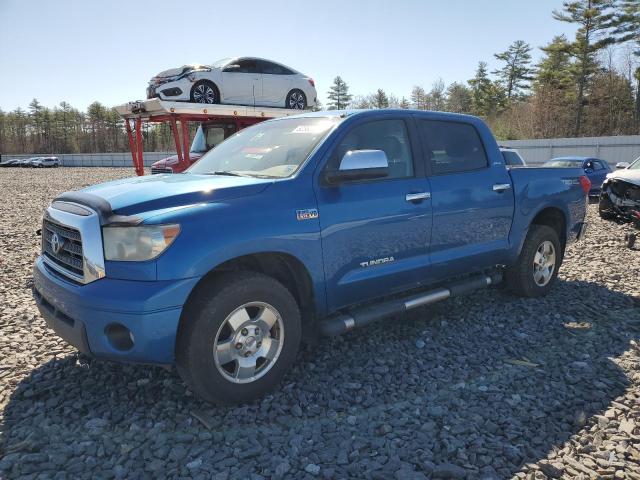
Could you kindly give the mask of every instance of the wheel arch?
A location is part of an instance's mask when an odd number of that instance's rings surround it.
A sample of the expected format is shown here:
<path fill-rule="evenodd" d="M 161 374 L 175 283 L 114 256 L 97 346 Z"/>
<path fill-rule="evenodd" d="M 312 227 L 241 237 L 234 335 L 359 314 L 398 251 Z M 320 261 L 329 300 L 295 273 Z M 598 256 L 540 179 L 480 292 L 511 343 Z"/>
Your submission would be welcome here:
<path fill-rule="evenodd" d="M 292 254 L 275 251 L 266 251 L 257 253 L 246 254 L 226 260 L 213 268 L 202 277 L 192 290 L 185 303 L 178 327 L 178 335 L 186 313 L 192 304 L 193 300 L 218 278 L 226 273 L 242 271 L 260 273 L 273 278 L 282 284 L 292 294 L 300 309 L 303 329 L 303 340 L 312 343 L 317 336 L 316 307 L 316 301 L 313 282 L 310 274 L 304 263 Z"/>
<path fill-rule="evenodd" d="M 539 211 L 534 217 L 529 225 L 545 225 L 555 230 L 560 241 L 563 256 L 567 241 L 567 220 L 565 212 L 561 209 L 553 206 L 548 206 Z"/>

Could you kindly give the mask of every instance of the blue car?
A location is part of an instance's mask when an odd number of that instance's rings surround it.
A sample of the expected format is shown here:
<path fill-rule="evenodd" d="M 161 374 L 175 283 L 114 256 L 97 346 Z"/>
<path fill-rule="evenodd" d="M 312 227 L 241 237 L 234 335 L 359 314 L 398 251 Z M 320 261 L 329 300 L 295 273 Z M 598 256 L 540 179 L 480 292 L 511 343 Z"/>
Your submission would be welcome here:
<path fill-rule="evenodd" d="M 544 163 L 543 167 L 564 168 L 582 168 L 590 181 L 592 186 L 589 192 L 589 197 L 595 197 L 599 196 L 604 181 L 608 173 L 612 171 L 608 163 L 604 160 L 592 157 L 571 156 L 555 158 Z"/>
<path fill-rule="evenodd" d="M 492 285 L 505 278 L 508 289 L 521 296 L 538 297 L 550 292 L 561 265 L 566 245 L 582 238 L 585 228 L 586 196 L 591 184 L 580 168 L 508 168 L 489 127 L 479 118 L 455 114 L 402 110 L 317 112 L 266 121 L 242 130 L 216 146 L 183 174 L 163 174 L 119 180 L 59 195 L 45 211 L 42 228 L 42 253 L 34 265 L 34 296 L 43 317 L 57 334 L 88 355 L 111 360 L 176 365 L 182 378 L 197 395 L 211 402 L 232 403 L 252 400 L 277 384 L 294 362 L 300 343 L 322 335 L 336 335 L 409 310 Z"/>

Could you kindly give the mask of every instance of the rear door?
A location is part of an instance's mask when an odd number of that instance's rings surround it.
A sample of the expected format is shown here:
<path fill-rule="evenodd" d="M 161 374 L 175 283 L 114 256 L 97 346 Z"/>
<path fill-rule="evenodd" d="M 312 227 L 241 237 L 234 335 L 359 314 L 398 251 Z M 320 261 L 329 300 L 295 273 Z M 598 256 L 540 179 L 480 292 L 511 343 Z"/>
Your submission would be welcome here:
<path fill-rule="evenodd" d="M 354 124 L 342 135 L 323 169 L 337 167 L 345 153 L 351 150 L 373 149 L 385 151 L 389 162 L 389 176 L 381 179 L 342 183 L 336 186 L 330 186 L 323 182 L 322 171 L 318 174 L 315 185 L 320 221 L 328 307 L 329 311 L 419 285 L 424 278 L 428 267 L 428 247 L 431 225 L 431 206 L 428 181 L 415 146 L 410 139 L 415 137 L 414 125 L 403 116 L 386 115 L 382 120 L 367 119 Z"/>
<path fill-rule="evenodd" d="M 259 104 L 262 99 L 262 76 L 259 70 L 257 60 L 253 59 L 240 59 L 226 66 L 222 71 L 222 87 L 221 96 L 224 103 L 247 105 Z"/>
<path fill-rule="evenodd" d="M 266 105 L 280 106 L 285 107 L 286 96 L 291 88 L 293 72 L 277 64 L 263 60 L 259 60 L 259 66 L 262 76 L 262 102 Z"/>
<path fill-rule="evenodd" d="M 514 209 L 514 198 L 511 179 L 504 164 L 504 160 L 498 150 L 490 162 L 477 128 L 473 124 L 460 121 L 443 121 L 418 118 L 417 122 L 430 179 L 433 217 L 430 248 L 433 278 L 440 279 L 492 266 L 501 263 L 506 253 Z"/>

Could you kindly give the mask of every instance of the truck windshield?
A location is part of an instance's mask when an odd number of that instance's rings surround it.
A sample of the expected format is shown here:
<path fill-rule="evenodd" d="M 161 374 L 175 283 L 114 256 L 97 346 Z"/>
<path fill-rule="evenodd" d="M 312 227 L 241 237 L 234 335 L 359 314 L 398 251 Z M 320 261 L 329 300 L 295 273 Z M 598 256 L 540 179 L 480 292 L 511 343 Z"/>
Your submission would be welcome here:
<path fill-rule="evenodd" d="M 639 157 L 627 168 L 631 169 L 635 169 L 640 170 L 640 157 Z"/>
<path fill-rule="evenodd" d="M 196 174 L 208 174 L 231 175 L 273 178 L 284 178 L 293 175 L 306 159 L 313 149 L 341 118 L 306 118 L 302 117 L 263 122 L 240 131 L 208 152 L 187 171 Z"/>

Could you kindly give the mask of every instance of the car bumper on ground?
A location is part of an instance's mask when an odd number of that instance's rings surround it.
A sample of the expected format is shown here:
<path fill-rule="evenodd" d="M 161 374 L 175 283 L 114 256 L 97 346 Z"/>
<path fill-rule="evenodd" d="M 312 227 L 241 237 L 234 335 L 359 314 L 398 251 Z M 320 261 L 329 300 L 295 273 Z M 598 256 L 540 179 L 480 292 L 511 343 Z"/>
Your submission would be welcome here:
<path fill-rule="evenodd" d="M 80 285 L 65 279 L 47 267 L 41 256 L 36 262 L 33 270 L 34 296 L 39 310 L 46 322 L 59 336 L 82 352 L 100 358 L 121 361 L 160 364 L 173 364 L 175 360 L 175 342 L 182 306 L 199 278 L 193 278 L 171 281 L 145 282 L 105 278 L 85 285 Z"/>

